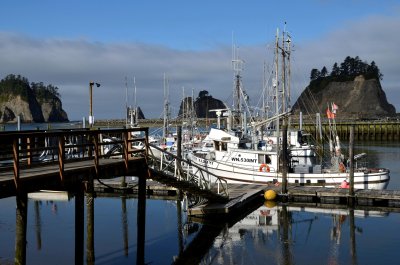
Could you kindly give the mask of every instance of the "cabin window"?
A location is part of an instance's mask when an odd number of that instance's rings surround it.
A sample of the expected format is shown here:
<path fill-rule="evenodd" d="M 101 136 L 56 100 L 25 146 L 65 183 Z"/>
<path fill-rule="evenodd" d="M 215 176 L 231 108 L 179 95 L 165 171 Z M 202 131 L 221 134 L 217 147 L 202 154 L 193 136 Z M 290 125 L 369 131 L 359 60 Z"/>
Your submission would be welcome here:
<path fill-rule="evenodd" d="M 221 142 L 221 148 L 222 146 L 221 151 L 227 151 L 227 143 L 225 142 Z"/>
<path fill-rule="evenodd" d="M 326 181 L 324 180 L 317 180 L 317 183 L 326 183 Z"/>
<path fill-rule="evenodd" d="M 310 184 L 311 182 L 311 180 L 306 180 L 306 183 Z"/>
<path fill-rule="evenodd" d="M 260 154 L 258 156 L 258 163 L 261 164 L 265 164 L 265 156 Z"/>
<path fill-rule="evenodd" d="M 218 141 L 214 141 L 215 149 L 216 150 L 220 151 L 221 143 Z"/>
<path fill-rule="evenodd" d="M 265 163 L 270 164 L 271 163 L 271 159 L 269 155 L 265 155 Z"/>
<path fill-rule="evenodd" d="M 298 181 L 296 178 L 295 183 L 299 183 L 299 179 Z"/>

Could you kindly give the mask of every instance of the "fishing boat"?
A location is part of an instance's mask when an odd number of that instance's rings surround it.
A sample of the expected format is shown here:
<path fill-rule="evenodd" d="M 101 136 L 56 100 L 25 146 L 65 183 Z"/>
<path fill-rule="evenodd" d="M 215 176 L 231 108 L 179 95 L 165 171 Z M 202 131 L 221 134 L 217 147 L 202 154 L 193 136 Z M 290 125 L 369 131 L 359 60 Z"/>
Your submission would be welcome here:
<path fill-rule="evenodd" d="M 276 103 L 276 111 L 275 116 L 261 121 L 253 121 L 248 125 L 245 114 L 241 129 L 231 129 L 232 118 L 227 114 L 227 128 L 212 128 L 207 137 L 214 144 L 206 150 L 199 151 L 189 154 L 189 160 L 198 167 L 193 167 L 193 174 L 201 174 L 197 168 L 201 168 L 209 174 L 209 178 L 216 176 L 223 178 L 229 183 L 252 183 L 265 184 L 274 183 L 278 186 L 285 174 L 288 184 L 331 187 L 348 187 L 350 171 L 348 160 L 344 158 L 340 144 L 339 138 L 334 131 L 335 127 L 332 119 L 334 115 L 328 117 L 332 130 L 329 143 L 330 149 L 329 164 L 313 161 L 311 153 L 304 153 L 308 155 L 300 155 L 301 145 L 291 145 L 287 130 L 283 132 L 280 128 L 286 128 L 291 112 L 286 96 L 291 94 L 285 90 L 290 87 L 287 83 L 286 74 L 280 74 L 284 79 L 280 82 L 275 82 L 276 94 L 275 101 L 282 100 Z M 355 159 L 354 176 L 354 187 L 358 189 L 385 189 L 390 181 L 389 170 L 384 168 L 368 168 L 360 161 L 365 155 L 356 155 Z M 277 33 L 276 42 L 276 55 L 283 56 L 282 61 L 287 60 L 290 54 L 290 39 L 283 34 L 282 46 L 279 46 L 279 39 Z M 270 123 L 274 122 L 274 138 L 263 131 L 265 127 L 271 128 Z M 327 114 L 334 112 L 336 105 L 332 104 L 332 110 L 328 109 Z M 276 62 L 276 77 L 278 77 L 278 70 L 283 68 L 278 67 Z M 267 146 L 262 145 L 269 138 Z M 227 113 L 238 113 L 232 110 Z M 236 87 L 240 87 L 239 81 Z M 290 65 L 288 62 L 283 65 Z M 305 148 L 306 152 L 310 149 Z"/>

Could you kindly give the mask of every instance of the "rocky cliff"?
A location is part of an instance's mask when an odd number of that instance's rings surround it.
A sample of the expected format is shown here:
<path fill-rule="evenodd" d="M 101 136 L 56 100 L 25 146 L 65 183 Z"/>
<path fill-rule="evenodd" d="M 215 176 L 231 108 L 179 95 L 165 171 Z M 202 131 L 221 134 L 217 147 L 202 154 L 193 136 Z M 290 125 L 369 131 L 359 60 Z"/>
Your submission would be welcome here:
<path fill-rule="evenodd" d="M 21 122 L 61 122 L 68 121 L 68 117 L 66 113 L 62 108 L 62 104 L 57 91 L 58 88 L 51 85 L 46 86 L 41 83 L 33 83 L 29 84 L 28 80 L 24 77 L 12 75 L 9 75 L 0 81 L 0 123 L 9 123 L 16 122 L 19 115 Z"/>
<path fill-rule="evenodd" d="M 9 123 L 16 122 L 19 115 L 21 122 L 63 122 L 68 121 L 68 117 L 66 113 L 62 108 L 62 105 L 60 100 L 55 99 L 51 101 L 44 101 L 40 103 L 34 98 L 30 98 L 28 102 L 22 99 L 21 100 L 21 96 L 12 96 L 6 101 L 0 103 L 0 123 Z"/>
<path fill-rule="evenodd" d="M 385 94 L 378 79 L 374 78 L 366 80 L 363 75 L 358 75 L 352 81 L 318 80 L 317 84 L 311 84 L 302 93 L 296 102 L 293 106 L 293 112 L 298 113 L 301 111 L 308 114 L 321 113 L 325 115 L 328 104 L 335 103 L 339 108 L 337 118 L 377 118 L 389 116 L 396 114 L 396 110 L 394 106 L 388 102 Z"/>

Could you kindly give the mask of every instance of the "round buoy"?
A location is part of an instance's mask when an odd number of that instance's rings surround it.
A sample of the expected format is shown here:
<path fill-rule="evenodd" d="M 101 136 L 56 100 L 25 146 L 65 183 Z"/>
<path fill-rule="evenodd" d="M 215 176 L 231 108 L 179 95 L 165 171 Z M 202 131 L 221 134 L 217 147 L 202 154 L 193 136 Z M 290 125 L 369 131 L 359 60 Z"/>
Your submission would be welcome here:
<path fill-rule="evenodd" d="M 264 194 L 264 198 L 267 200 L 274 200 L 276 197 L 276 192 L 273 190 L 267 190 Z"/>

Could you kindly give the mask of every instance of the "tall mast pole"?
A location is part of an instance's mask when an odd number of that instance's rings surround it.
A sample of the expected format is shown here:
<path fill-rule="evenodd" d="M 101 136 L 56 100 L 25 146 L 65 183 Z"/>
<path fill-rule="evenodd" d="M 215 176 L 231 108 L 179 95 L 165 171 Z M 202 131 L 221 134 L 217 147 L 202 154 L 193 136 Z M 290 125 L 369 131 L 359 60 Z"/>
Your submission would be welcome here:
<path fill-rule="evenodd" d="M 279 139 L 280 135 L 279 131 L 280 123 L 278 115 L 280 114 L 279 107 L 279 84 L 280 86 L 278 79 L 279 79 L 278 72 L 279 48 L 279 42 L 278 44 L 279 38 L 279 29 L 277 29 L 276 35 L 276 39 L 275 43 L 276 47 L 275 54 L 275 85 L 274 83 L 275 89 L 275 108 L 276 112 L 275 115 L 277 116 L 276 121 L 277 144 L 278 145 L 279 143 Z"/>
<path fill-rule="evenodd" d="M 138 123 L 139 113 L 137 104 L 137 100 L 136 95 L 137 95 L 136 80 L 135 76 L 133 77 L 134 89 L 134 112 L 133 110 L 134 120 L 133 122 L 135 127 L 136 125 L 137 127 Z"/>
<path fill-rule="evenodd" d="M 137 91 L 136 84 L 136 80 L 135 75 L 133 79 L 134 85 L 134 107 L 137 108 L 137 103 L 136 92 L 137 92 L 136 89 Z"/>
<path fill-rule="evenodd" d="M 282 113 L 286 112 L 286 65 L 285 42 L 285 31 L 283 31 L 282 34 L 282 45 L 281 49 L 282 57 L 282 73 L 281 71 L 282 79 Z"/>
<path fill-rule="evenodd" d="M 240 98 L 241 92 L 241 78 L 240 74 L 242 70 L 243 61 L 239 58 L 237 48 L 233 46 L 233 55 L 232 64 L 234 72 L 234 77 L 233 100 L 233 112 L 235 116 L 235 123 L 239 125 L 240 128 L 241 122 L 241 96 Z"/>
<path fill-rule="evenodd" d="M 287 36 L 288 37 L 286 42 L 287 44 L 287 52 L 288 70 L 288 82 L 287 87 L 288 93 L 288 107 L 291 108 L 291 62 L 290 58 L 291 54 L 291 37 L 288 33 Z"/>
<path fill-rule="evenodd" d="M 126 125 L 128 124 L 129 120 L 129 116 L 128 101 L 128 87 L 127 78 L 125 75 L 125 87 L 126 97 L 125 102 L 126 100 L 125 104 L 126 120 Z"/>
<path fill-rule="evenodd" d="M 169 120 L 169 99 L 168 101 L 169 96 L 168 85 L 168 81 L 164 72 L 164 117 L 163 136 L 163 140 L 166 141 L 166 139 L 169 129 L 168 131 L 169 124 L 168 126 Z"/>

